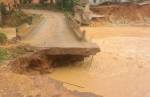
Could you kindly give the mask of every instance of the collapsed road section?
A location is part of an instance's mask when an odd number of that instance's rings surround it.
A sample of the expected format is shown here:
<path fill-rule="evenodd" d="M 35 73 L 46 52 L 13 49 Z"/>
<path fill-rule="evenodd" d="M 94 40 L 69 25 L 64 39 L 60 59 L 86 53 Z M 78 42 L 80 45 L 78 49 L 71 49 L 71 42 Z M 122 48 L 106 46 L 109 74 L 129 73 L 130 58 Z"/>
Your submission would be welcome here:
<path fill-rule="evenodd" d="M 30 54 L 25 55 L 18 58 L 13 62 L 11 63 L 17 65 L 17 64 L 27 68 L 29 64 L 32 67 L 37 67 L 42 66 L 42 68 L 49 68 L 49 66 L 57 66 L 64 62 L 64 60 L 66 65 L 66 61 L 69 62 L 80 61 L 85 59 L 83 58 L 90 56 L 90 55 L 94 55 L 101 50 L 99 48 L 95 43 L 93 43 L 86 41 L 85 37 L 85 33 L 83 30 L 83 34 L 79 29 L 79 27 L 75 26 L 74 21 L 71 20 L 73 19 L 66 17 L 63 13 L 57 12 L 48 11 L 40 10 L 26 10 L 24 11 L 30 13 L 35 14 L 39 14 L 43 15 L 43 19 L 39 25 L 31 32 L 29 36 L 24 39 L 23 42 L 27 43 L 31 46 L 37 49 L 36 50 L 36 51 Z"/>
<path fill-rule="evenodd" d="M 84 34 L 83 36 L 81 31 L 81 33 L 78 31 L 80 30 L 76 31 L 73 29 L 80 29 L 78 28 L 73 26 L 73 28 L 69 26 L 74 25 L 74 23 L 70 23 L 70 21 L 68 25 L 66 18 L 64 14 L 59 12 L 55 12 L 34 10 L 28 10 L 28 12 L 32 12 L 36 14 L 42 14 L 44 18 L 42 22 L 38 25 L 38 27 L 34 29 L 32 33 L 24 40 L 29 42 L 28 43 L 32 46 L 39 48 L 42 50 L 44 49 L 48 50 L 49 54 L 52 55 L 60 55 L 64 54 L 79 55 L 95 55 L 98 51 L 99 53 L 99 48 L 96 44 L 88 42 L 85 40 L 81 38 L 83 37 L 84 39 Z M 78 34 L 82 34 L 80 35 Z"/>

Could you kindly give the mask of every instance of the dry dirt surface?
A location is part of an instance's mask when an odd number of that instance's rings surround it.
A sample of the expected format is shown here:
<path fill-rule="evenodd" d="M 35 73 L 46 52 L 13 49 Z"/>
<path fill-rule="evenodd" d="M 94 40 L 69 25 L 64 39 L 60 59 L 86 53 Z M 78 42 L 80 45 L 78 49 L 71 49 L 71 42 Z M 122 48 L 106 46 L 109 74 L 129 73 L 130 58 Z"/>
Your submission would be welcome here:
<path fill-rule="evenodd" d="M 23 75 L 19 75 L 11 72 L 12 73 L 6 73 L 2 72 L 4 73 L 0 73 L 0 79 L 1 77 L 0 84 L 0 97 L 101 97 L 97 95 L 95 95 L 91 93 L 84 92 L 70 91 L 63 87 L 63 83 L 57 81 L 52 79 L 46 75 L 38 75 L 34 76 L 30 75 L 30 76 Z"/>

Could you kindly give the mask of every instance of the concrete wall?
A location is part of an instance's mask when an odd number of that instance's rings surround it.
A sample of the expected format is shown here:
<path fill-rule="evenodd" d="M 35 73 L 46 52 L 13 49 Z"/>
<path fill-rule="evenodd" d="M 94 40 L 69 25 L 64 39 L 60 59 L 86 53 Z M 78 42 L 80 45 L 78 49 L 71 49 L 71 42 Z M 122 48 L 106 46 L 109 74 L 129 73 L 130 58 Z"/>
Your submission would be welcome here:
<path fill-rule="evenodd" d="M 128 2 L 132 0 L 89 0 L 90 4 L 92 5 L 96 5 L 100 4 L 104 2 L 110 1 L 111 2 Z"/>
<path fill-rule="evenodd" d="M 32 3 L 35 4 L 39 4 L 40 2 L 40 0 L 32 0 Z M 56 0 L 47 0 L 46 3 L 56 3 Z"/>

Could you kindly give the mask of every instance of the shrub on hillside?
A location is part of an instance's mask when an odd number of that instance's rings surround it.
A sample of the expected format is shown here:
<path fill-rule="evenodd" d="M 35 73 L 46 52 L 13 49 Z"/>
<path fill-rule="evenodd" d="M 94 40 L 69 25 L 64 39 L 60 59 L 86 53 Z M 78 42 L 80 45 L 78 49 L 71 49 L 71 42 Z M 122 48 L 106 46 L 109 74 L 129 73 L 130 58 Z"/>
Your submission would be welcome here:
<path fill-rule="evenodd" d="M 56 4 L 58 8 L 66 11 L 72 11 L 75 5 L 78 5 L 80 0 L 57 0 L 57 3 Z"/>
<path fill-rule="evenodd" d="M 8 58 L 8 54 L 7 50 L 6 50 L 2 48 L 0 48 L 0 62 L 2 62 L 2 61 L 7 59 Z"/>
<path fill-rule="evenodd" d="M 7 36 L 5 34 L 0 32 L 0 44 L 5 44 L 7 41 Z"/>
<path fill-rule="evenodd" d="M 32 19 L 31 21 L 32 17 L 19 10 L 15 10 L 13 11 L 8 15 L 4 16 L 3 17 L 3 25 L 1 26 L 15 27 L 19 26 L 25 23 L 30 23 L 31 25 Z"/>
<path fill-rule="evenodd" d="M 4 3 L 0 3 L 0 10 L 2 14 L 2 15 L 6 15 L 8 13 L 6 9 L 6 5 L 5 7 Z"/>

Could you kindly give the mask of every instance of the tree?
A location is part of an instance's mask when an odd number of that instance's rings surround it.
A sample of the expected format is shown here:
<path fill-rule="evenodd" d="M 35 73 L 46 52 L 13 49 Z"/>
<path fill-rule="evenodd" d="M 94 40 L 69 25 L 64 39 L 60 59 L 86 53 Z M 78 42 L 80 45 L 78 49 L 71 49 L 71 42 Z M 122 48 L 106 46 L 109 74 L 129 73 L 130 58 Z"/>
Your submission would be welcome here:
<path fill-rule="evenodd" d="M 62 9 L 65 10 L 72 11 L 74 6 L 77 4 L 78 4 L 79 0 L 56 0 L 57 6 L 57 7 Z"/>
<path fill-rule="evenodd" d="M 1 14 L 6 15 L 7 13 L 6 7 L 4 3 L 0 3 L 0 8 Z"/>

